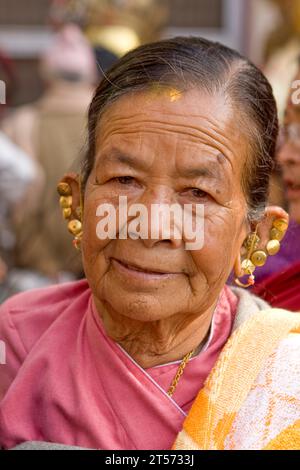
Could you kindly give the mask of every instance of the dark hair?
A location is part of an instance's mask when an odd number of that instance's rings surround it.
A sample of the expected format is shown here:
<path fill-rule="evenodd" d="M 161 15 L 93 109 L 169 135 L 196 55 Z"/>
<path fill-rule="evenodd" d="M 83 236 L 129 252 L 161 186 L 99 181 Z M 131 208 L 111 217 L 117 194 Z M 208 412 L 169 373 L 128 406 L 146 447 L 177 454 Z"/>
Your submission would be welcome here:
<path fill-rule="evenodd" d="M 242 185 L 249 210 L 249 220 L 258 219 L 265 207 L 268 196 L 270 174 L 273 170 L 278 127 L 277 109 L 270 84 L 258 68 L 237 52 L 221 44 L 197 37 L 177 37 L 143 45 L 131 51 L 121 58 L 107 73 L 100 82 L 89 109 L 88 120 L 88 137 L 87 148 L 83 164 L 83 188 L 93 167 L 95 154 L 95 144 L 97 125 L 105 109 L 123 95 L 136 91 L 146 90 L 154 85 L 167 86 L 174 86 L 187 90 L 195 86 L 211 94 L 220 91 L 230 98 L 232 105 L 237 112 L 237 116 L 241 121 L 240 126 L 241 132 L 247 135 L 250 145 L 246 156 L 242 179 Z"/>

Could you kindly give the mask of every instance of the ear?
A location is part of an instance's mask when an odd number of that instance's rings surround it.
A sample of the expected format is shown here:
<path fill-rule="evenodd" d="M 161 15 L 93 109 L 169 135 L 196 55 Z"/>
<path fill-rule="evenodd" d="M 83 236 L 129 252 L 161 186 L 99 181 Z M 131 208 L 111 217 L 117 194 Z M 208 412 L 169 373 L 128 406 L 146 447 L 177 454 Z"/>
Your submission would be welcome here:
<path fill-rule="evenodd" d="M 233 268 L 234 273 L 236 278 L 242 277 L 243 273 L 241 266 L 242 261 L 240 252 L 237 256 L 236 256 Z"/>
<path fill-rule="evenodd" d="M 288 226 L 289 220 L 289 216 L 285 210 L 278 206 L 268 206 L 265 210 L 263 217 L 255 224 L 251 227 L 254 232 L 257 226 L 257 234 L 260 240 L 257 248 L 255 249 L 266 251 L 266 246 L 270 239 L 270 233 L 273 226 L 274 221 L 279 219 L 284 221 Z M 234 272 L 236 277 L 242 276 L 243 274 L 241 267 L 242 258 L 246 257 L 247 251 L 242 245 L 240 252 L 236 258 L 234 265 Z"/>
<path fill-rule="evenodd" d="M 244 246 L 243 247 L 243 243 L 251 229 L 250 225 L 248 222 L 243 225 L 243 227 L 240 238 L 239 242 L 239 246 L 241 246 L 241 247 L 236 257 L 234 262 L 233 269 L 235 276 L 236 277 L 240 277 L 244 274 L 243 273 L 241 265 L 242 263 L 242 259 L 246 254 L 246 250 Z"/>
<path fill-rule="evenodd" d="M 68 173 L 63 176 L 63 178 L 57 183 L 66 183 L 70 186 L 71 190 L 72 202 L 71 210 L 72 208 L 72 215 L 74 218 L 78 218 L 76 211 L 80 206 L 80 197 L 81 199 L 80 190 L 80 178 L 79 174 L 75 173 Z"/>

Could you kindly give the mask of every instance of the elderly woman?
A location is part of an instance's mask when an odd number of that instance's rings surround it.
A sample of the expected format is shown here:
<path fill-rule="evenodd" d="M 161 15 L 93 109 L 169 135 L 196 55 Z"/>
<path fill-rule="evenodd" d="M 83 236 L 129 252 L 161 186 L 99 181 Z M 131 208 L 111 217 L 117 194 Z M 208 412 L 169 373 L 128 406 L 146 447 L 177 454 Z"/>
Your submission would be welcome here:
<path fill-rule="evenodd" d="M 74 237 L 74 245 L 82 251 L 86 280 L 21 294 L 7 301 L 0 310 L 0 337 L 6 346 L 6 364 L 1 365 L 0 444 L 6 449 L 26 441 L 44 441 L 88 448 L 113 449 L 255 449 L 300 448 L 299 422 L 300 416 L 300 315 L 275 309 L 241 288 L 229 288 L 224 284 L 234 267 L 238 286 L 254 284 L 254 271 L 278 250 L 288 223 L 288 215 L 279 207 L 266 207 L 269 176 L 273 166 L 277 129 L 276 107 L 270 86 L 258 69 L 234 51 L 219 44 L 197 38 L 175 38 L 143 46 L 125 55 L 100 83 L 90 107 L 88 146 L 81 175 L 67 174 L 58 187 L 63 214 Z M 171 230 L 167 231 L 167 217 L 153 218 L 149 215 L 154 205 L 188 208 L 194 228 L 200 220 L 203 231 L 203 244 L 187 245 L 194 238 L 184 231 L 178 236 L 178 218 L 169 219 Z M 151 223 L 147 224 L 129 209 L 135 204 L 146 209 Z M 106 233 L 101 224 L 112 206 L 115 210 L 116 231 L 110 224 L 113 214 L 106 218 Z M 123 202 L 126 198 L 128 210 L 125 218 Z M 153 236 L 152 223 L 160 228 Z"/>

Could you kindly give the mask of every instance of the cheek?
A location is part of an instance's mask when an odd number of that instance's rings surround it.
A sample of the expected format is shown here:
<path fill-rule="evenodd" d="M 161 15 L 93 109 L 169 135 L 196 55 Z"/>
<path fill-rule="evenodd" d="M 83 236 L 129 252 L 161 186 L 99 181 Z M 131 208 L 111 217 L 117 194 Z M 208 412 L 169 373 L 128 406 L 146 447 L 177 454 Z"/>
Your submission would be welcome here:
<path fill-rule="evenodd" d="M 97 216 L 97 209 L 100 204 L 108 200 L 103 201 L 101 198 L 95 197 L 89 197 L 85 199 L 84 209 L 83 226 L 82 249 L 83 260 L 84 264 L 87 269 L 91 268 L 91 266 L 95 267 L 95 263 L 99 257 L 99 255 L 103 254 L 103 251 L 107 244 L 111 241 L 110 239 L 104 240 L 100 239 L 97 235 L 97 226 L 99 219 Z"/>
<path fill-rule="evenodd" d="M 238 245 L 239 231 L 237 221 L 231 212 L 225 215 L 215 214 L 213 218 L 208 217 L 205 219 L 204 236 L 204 244 L 202 249 L 190 252 L 196 271 L 197 275 L 204 276 L 210 284 L 219 279 L 225 282 L 232 268 L 236 254 L 239 248 Z"/>

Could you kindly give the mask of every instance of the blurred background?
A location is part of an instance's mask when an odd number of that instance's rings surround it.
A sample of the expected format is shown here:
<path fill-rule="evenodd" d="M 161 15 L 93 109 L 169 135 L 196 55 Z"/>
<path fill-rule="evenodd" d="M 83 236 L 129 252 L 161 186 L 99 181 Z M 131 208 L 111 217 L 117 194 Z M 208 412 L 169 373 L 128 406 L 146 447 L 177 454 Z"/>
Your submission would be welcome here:
<path fill-rule="evenodd" d="M 25 0 L 0 0 L 0 80 L 5 83 L 5 104 L 0 104 L 0 301 L 18 291 L 55 282 L 62 282 L 83 276 L 80 259 L 73 248 L 71 235 L 67 233 L 65 221 L 61 217 L 55 185 L 62 174 L 77 167 L 84 141 L 87 108 L 94 89 L 105 71 L 121 56 L 129 50 L 145 42 L 177 35 L 197 35 L 219 41 L 240 51 L 263 70 L 271 82 L 277 100 L 280 119 L 283 126 L 287 101 L 291 87 L 291 82 L 298 72 L 300 49 L 300 1 L 296 0 Z M 282 176 L 282 167 L 279 163 L 273 176 L 270 202 L 289 207 Z M 299 232 L 294 247 L 300 259 Z M 300 130 L 293 133 L 293 142 L 299 143 Z M 297 206 L 292 215 L 298 227 L 298 219 Z M 299 147 L 294 153 L 299 158 Z"/>
<path fill-rule="evenodd" d="M 300 6 L 298 0 L 26 0 L 0 0 L 0 46 L 13 60 L 18 84 L 12 97 L 11 105 L 19 105 L 30 102 L 42 95 L 44 86 L 39 71 L 39 58 L 51 45 L 55 34 L 64 24 L 72 22 L 80 26 L 93 47 L 101 46 L 118 55 L 139 44 L 163 37 L 194 34 L 222 42 L 242 52 L 258 65 L 271 64 L 275 54 L 285 48 L 288 53 L 293 55 L 293 43 L 297 53 L 297 42 L 300 38 Z"/>

